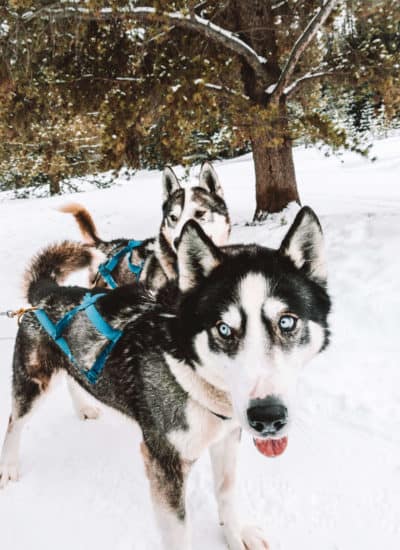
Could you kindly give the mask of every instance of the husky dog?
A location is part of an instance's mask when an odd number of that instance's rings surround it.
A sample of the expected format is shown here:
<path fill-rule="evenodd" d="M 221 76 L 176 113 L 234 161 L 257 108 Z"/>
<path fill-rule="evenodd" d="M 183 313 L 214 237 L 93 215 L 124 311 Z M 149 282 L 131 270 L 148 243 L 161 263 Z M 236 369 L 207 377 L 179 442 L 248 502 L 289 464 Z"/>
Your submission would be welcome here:
<path fill-rule="evenodd" d="M 109 356 L 96 382 L 91 385 L 86 375 L 96 357 L 104 348 L 105 338 L 97 333 L 85 312 L 78 313 L 63 335 L 72 350 L 76 363 L 71 362 L 39 324 L 32 311 L 24 316 L 17 335 L 13 363 L 12 409 L 0 463 L 0 486 L 18 478 L 18 460 L 21 429 L 58 371 L 67 371 L 74 400 L 77 411 L 83 409 L 77 387 L 82 387 L 102 402 L 125 414 L 140 425 L 143 434 L 142 453 L 165 549 L 186 550 L 191 548 L 185 500 L 186 480 L 193 464 L 204 450 L 210 449 L 220 521 L 230 550 L 264 550 L 268 548 L 264 534 L 256 527 L 242 525 L 236 513 L 234 499 L 236 455 L 242 429 L 253 437 L 257 449 L 265 456 L 278 456 L 287 446 L 295 386 L 302 368 L 308 361 L 327 346 L 329 338 L 328 319 L 330 301 L 327 291 L 322 231 L 315 215 L 307 206 L 300 211 L 278 250 L 252 245 L 218 248 L 195 221 L 185 223 L 177 246 L 178 280 L 163 287 L 155 297 L 141 285 L 128 285 L 108 291 L 97 300 L 96 307 L 103 319 L 122 334 Z M 74 248 L 66 255 L 66 247 L 54 245 L 35 257 L 26 276 L 28 301 L 46 311 L 55 322 L 79 303 L 87 290 L 77 287 L 58 287 L 58 279 L 89 261 L 86 257 L 78 258 Z M 91 294 L 102 292 L 95 288 Z"/>
<path fill-rule="evenodd" d="M 230 221 L 227 207 L 223 197 L 223 191 L 214 168 L 208 161 L 201 166 L 198 185 L 191 188 L 182 188 L 173 170 L 169 167 L 165 168 L 163 174 L 163 217 L 158 237 L 144 240 L 130 252 L 130 258 L 121 258 L 112 272 L 112 276 L 117 286 L 135 282 L 137 278 L 129 267 L 129 262 L 135 266 L 144 266 L 138 278 L 150 288 L 158 289 L 168 281 L 176 278 L 176 244 L 185 223 L 191 219 L 196 220 L 216 245 L 221 246 L 227 244 L 230 231 Z M 98 264 L 117 253 L 129 244 L 130 239 L 117 239 L 110 241 L 103 241 L 98 235 L 95 224 L 89 212 L 80 204 L 70 204 L 60 207 L 61 212 L 73 214 L 79 226 L 85 243 L 93 246 L 101 255 Z M 97 286 L 106 286 L 92 261 L 88 283 Z"/>

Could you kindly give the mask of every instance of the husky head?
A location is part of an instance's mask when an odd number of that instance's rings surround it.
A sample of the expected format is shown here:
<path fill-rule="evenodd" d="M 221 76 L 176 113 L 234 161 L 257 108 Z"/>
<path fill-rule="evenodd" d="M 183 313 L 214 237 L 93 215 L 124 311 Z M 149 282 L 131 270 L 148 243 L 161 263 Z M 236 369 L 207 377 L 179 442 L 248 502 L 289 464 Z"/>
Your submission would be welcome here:
<path fill-rule="evenodd" d="M 208 237 L 218 246 L 226 245 L 230 231 L 230 222 L 227 207 L 223 197 L 223 191 L 215 171 L 211 164 L 207 162 L 202 165 L 198 185 L 189 189 L 181 187 L 175 174 L 170 167 L 165 168 L 163 175 L 163 219 L 160 231 L 164 241 L 174 253 L 183 227 L 187 221 L 194 220 L 200 225 Z"/>
<path fill-rule="evenodd" d="M 193 368 L 209 383 L 229 394 L 235 415 L 242 427 L 253 435 L 257 448 L 268 457 L 280 454 L 286 448 L 288 427 L 293 414 L 293 395 L 302 366 L 327 346 L 329 336 L 327 317 L 330 309 L 330 301 L 326 288 L 326 273 L 322 232 L 318 219 L 310 208 L 304 207 L 298 214 L 278 251 L 255 245 L 218 249 L 193 220 L 185 225 L 178 247 L 179 286 L 182 292 L 180 332 L 185 351 Z"/>

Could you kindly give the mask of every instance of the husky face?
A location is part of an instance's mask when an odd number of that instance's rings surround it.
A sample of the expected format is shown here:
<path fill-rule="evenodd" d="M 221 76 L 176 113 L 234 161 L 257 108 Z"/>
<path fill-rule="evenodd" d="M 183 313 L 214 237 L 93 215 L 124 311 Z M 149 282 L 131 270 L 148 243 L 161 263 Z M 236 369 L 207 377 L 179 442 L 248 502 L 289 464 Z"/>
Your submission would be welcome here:
<path fill-rule="evenodd" d="M 330 308 L 330 301 L 326 289 L 326 275 L 321 228 L 315 214 L 308 208 L 302 208 L 278 251 L 254 245 L 233 253 L 228 246 L 222 251 L 217 249 L 201 230 L 192 221 L 185 227 L 178 249 L 179 285 L 184 294 L 182 305 L 182 338 L 189 342 L 192 363 L 198 374 L 213 385 L 230 394 L 235 415 L 243 428 L 256 437 L 256 446 L 268 439 L 283 444 L 293 412 L 293 395 L 302 366 L 327 345 L 329 336 L 327 318 Z"/>
<path fill-rule="evenodd" d="M 171 249 L 176 253 L 176 246 L 183 227 L 187 221 L 194 220 L 200 225 L 205 233 L 218 247 L 226 244 L 230 233 L 230 222 L 227 207 L 223 197 L 223 192 L 216 173 L 211 164 L 206 162 L 201 169 L 198 186 L 189 189 L 181 187 L 174 172 L 169 167 L 164 170 L 163 177 L 163 219 L 161 227 L 161 233 Z"/>

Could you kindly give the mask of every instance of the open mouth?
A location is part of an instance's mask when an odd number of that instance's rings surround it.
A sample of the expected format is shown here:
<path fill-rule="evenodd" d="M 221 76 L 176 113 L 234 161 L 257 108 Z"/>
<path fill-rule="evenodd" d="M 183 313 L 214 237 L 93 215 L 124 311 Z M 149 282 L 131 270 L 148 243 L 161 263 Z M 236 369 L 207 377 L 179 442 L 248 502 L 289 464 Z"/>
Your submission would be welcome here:
<path fill-rule="evenodd" d="M 288 442 L 288 437 L 286 436 L 279 439 L 274 439 L 270 438 L 266 439 L 253 438 L 254 443 L 259 452 L 265 456 L 270 457 L 275 457 L 281 455 L 285 450 L 287 446 Z"/>

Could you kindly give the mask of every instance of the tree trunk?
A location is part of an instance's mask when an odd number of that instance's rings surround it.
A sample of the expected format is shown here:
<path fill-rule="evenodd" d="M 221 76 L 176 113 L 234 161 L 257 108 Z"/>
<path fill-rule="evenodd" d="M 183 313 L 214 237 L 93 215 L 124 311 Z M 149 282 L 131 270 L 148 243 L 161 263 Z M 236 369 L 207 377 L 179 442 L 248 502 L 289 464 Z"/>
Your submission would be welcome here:
<path fill-rule="evenodd" d="M 282 116 L 273 131 L 256 128 L 252 141 L 253 160 L 255 166 L 256 188 L 256 210 L 252 221 L 262 221 L 266 219 L 269 213 L 281 212 L 290 202 L 300 202 L 297 186 L 292 150 L 292 142 L 288 135 L 286 116 Z M 286 108 L 282 105 L 280 114 L 285 115 Z M 274 142 L 279 143 L 273 147 Z"/>
<path fill-rule="evenodd" d="M 288 128 L 286 104 L 283 96 L 278 105 L 273 105 L 273 110 L 277 109 L 277 115 L 275 120 L 264 127 L 260 127 L 260 119 L 253 120 L 253 127 L 250 131 L 256 179 L 256 209 L 253 220 L 258 221 L 264 220 L 269 213 L 279 212 L 293 201 L 300 202 L 296 183 L 295 171 L 292 154 L 292 145 Z M 242 68 L 242 76 L 245 92 L 254 104 L 261 109 L 268 109 L 269 95 L 266 91 L 269 87 L 277 82 L 281 73 L 279 62 L 277 39 L 275 32 L 275 14 L 271 3 L 264 0 L 234 0 L 229 3 L 232 25 L 240 38 L 250 45 L 260 55 L 267 56 L 268 61 L 265 65 L 265 78 L 260 78 L 248 64 L 243 61 Z"/>
<path fill-rule="evenodd" d="M 60 182 L 58 177 L 54 175 L 50 175 L 48 176 L 50 181 L 49 186 L 49 191 L 51 196 L 55 195 L 60 194 Z"/>
<path fill-rule="evenodd" d="M 254 216 L 254 221 L 261 221 L 265 219 L 269 213 L 281 212 L 290 202 L 294 201 L 300 203 L 297 187 L 291 144 L 289 140 L 282 144 L 273 148 L 269 145 L 269 141 L 260 136 L 252 140 L 253 158 L 255 167 L 256 185 L 256 210 Z"/>

